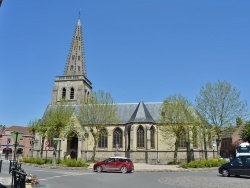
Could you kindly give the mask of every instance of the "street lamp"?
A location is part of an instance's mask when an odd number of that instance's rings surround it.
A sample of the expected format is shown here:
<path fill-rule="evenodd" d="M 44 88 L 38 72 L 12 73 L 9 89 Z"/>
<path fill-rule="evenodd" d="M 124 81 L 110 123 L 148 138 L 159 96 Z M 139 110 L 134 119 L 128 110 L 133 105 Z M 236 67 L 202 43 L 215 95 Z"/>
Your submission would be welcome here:
<path fill-rule="evenodd" d="M 14 160 L 16 160 L 16 149 L 19 142 L 23 135 L 23 133 L 13 132 L 11 132 L 11 135 L 14 141 L 15 141 L 14 146 L 15 147 L 14 154 Z"/>

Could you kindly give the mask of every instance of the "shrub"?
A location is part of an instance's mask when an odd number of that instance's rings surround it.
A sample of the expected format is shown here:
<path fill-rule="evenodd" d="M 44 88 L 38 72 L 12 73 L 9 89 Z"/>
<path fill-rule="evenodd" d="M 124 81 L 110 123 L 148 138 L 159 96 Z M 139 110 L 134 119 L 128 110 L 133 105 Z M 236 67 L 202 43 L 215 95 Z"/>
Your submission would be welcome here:
<path fill-rule="evenodd" d="M 41 158 L 35 158 L 32 157 L 28 158 L 24 158 L 20 160 L 20 162 L 31 163 L 38 164 L 42 165 L 40 164 L 45 164 L 45 160 Z"/>
<path fill-rule="evenodd" d="M 188 163 L 184 163 L 180 165 L 180 167 L 185 168 L 203 168 L 218 167 L 227 162 L 224 160 L 217 160 L 219 161 L 211 160 L 202 160 L 200 161 L 192 161 Z"/>
<path fill-rule="evenodd" d="M 84 162 L 84 161 L 72 159 L 65 159 L 67 160 L 62 160 L 61 163 L 69 167 L 86 167 L 89 165 Z"/>

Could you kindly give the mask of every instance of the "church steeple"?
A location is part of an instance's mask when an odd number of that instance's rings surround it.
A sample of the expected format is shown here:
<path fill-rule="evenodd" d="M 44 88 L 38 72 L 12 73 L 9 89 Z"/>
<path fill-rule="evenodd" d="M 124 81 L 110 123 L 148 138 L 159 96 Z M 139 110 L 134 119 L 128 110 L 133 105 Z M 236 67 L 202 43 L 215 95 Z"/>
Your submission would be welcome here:
<path fill-rule="evenodd" d="M 87 76 L 86 75 L 86 71 L 84 53 L 84 47 L 82 37 L 82 29 L 81 25 L 80 16 L 79 16 L 72 41 L 70 50 L 65 68 L 64 72 L 64 76 L 81 75 Z"/>
<path fill-rule="evenodd" d="M 61 99 L 67 100 L 68 103 L 73 104 L 79 104 L 83 101 L 87 101 L 92 92 L 92 83 L 87 79 L 85 63 L 83 43 L 82 34 L 82 29 L 80 20 L 80 16 L 77 23 L 72 41 L 71 46 L 68 57 L 63 76 L 56 76 L 55 82 L 52 95 L 52 104 L 60 103 Z"/>

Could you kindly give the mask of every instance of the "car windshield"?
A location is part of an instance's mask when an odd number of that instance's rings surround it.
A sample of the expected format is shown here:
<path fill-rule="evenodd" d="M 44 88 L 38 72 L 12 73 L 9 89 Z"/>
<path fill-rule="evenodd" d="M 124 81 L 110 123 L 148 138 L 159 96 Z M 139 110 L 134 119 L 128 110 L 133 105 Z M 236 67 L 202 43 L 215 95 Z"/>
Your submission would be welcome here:
<path fill-rule="evenodd" d="M 246 147 L 239 146 L 238 148 L 237 146 L 237 152 L 240 153 L 250 153 L 250 146 L 246 146 Z"/>

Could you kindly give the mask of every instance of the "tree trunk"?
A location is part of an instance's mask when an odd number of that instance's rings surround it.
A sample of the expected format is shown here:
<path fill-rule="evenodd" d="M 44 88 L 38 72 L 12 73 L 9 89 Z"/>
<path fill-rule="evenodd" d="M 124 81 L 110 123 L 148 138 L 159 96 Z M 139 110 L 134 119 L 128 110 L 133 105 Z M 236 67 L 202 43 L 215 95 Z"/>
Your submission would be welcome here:
<path fill-rule="evenodd" d="M 180 143 L 176 140 L 175 144 L 174 157 L 174 161 L 172 162 L 176 163 L 177 162 L 178 148 L 178 143 Z"/>
<path fill-rule="evenodd" d="M 42 141 L 40 153 L 40 157 L 43 158 L 43 154 L 44 142 L 45 138 L 46 137 L 42 136 Z"/>
<path fill-rule="evenodd" d="M 97 140 L 95 136 L 94 139 L 94 143 L 93 150 L 93 154 L 91 158 L 92 162 L 93 161 L 95 160 L 96 150 Z"/>
<path fill-rule="evenodd" d="M 54 144 L 53 159 L 52 162 L 52 166 L 56 166 L 56 157 L 57 145 L 57 141 L 55 141 Z"/>

